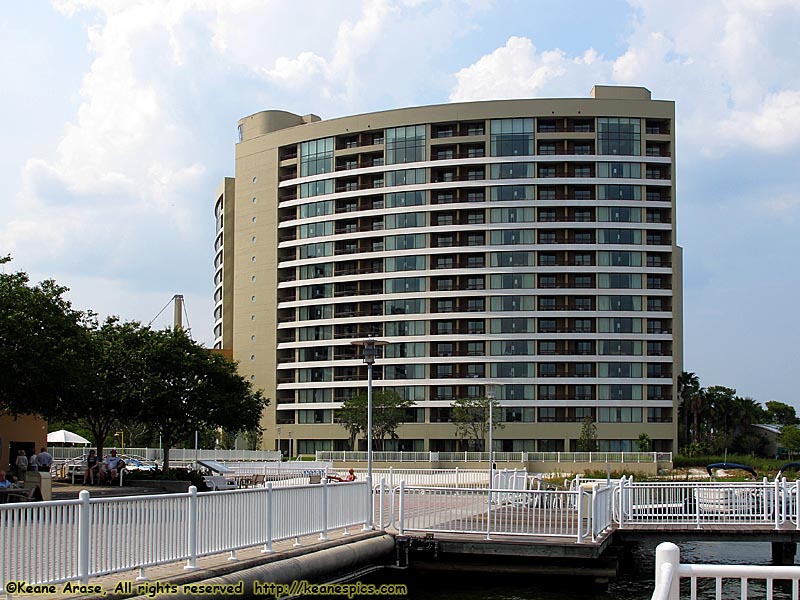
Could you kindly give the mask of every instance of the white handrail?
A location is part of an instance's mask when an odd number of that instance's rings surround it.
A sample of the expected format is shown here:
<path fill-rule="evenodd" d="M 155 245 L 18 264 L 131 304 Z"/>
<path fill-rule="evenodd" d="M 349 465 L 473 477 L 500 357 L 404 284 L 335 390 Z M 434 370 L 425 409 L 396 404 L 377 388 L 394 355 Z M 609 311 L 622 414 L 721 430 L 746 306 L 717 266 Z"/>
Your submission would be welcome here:
<path fill-rule="evenodd" d="M 792 599 L 797 600 L 800 596 L 800 566 L 719 565 L 701 564 L 681 564 L 680 559 L 680 549 L 672 542 L 663 542 L 656 548 L 655 583 L 652 600 L 678 600 L 680 596 L 680 579 L 690 579 L 691 598 L 697 597 L 697 579 L 709 578 L 715 580 L 717 594 L 717 598 L 721 597 L 723 579 L 739 580 L 741 587 L 740 596 L 743 600 L 749 597 L 748 581 L 752 579 L 765 581 L 767 598 L 773 597 L 774 585 L 775 580 L 792 581 Z"/>
<path fill-rule="evenodd" d="M 270 550 L 273 541 L 317 534 L 324 538 L 333 529 L 360 526 L 369 522 L 371 503 L 368 481 L 358 481 L 336 485 L 317 484 L 278 488 L 271 486 L 237 490 L 198 493 L 193 485 L 187 493 L 105 498 L 91 498 L 87 490 L 80 491 L 80 499 L 0 505 L 0 538 L 4 542 L 0 556 L 0 590 L 10 581 L 25 581 L 32 584 L 58 583 L 79 580 L 84 583 L 98 575 L 185 561 L 188 568 L 196 568 L 198 557 L 263 545 Z"/>

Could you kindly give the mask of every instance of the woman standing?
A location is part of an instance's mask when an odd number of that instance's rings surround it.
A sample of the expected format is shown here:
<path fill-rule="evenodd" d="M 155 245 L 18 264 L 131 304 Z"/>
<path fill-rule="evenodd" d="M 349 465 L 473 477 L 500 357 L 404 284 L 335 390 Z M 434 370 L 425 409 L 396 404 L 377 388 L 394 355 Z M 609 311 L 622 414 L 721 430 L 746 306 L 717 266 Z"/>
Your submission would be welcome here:
<path fill-rule="evenodd" d="M 22 480 L 28 468 L 28 461 L 24 449 L 19 449 L 15 464 L 18 478 Z"/>

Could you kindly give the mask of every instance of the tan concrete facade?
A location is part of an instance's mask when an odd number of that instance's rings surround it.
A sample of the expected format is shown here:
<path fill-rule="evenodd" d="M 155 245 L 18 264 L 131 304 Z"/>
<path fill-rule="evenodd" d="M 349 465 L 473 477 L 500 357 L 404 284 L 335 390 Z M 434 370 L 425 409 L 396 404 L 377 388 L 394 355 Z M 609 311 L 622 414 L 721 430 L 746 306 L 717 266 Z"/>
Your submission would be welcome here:
<path fill-rule="evenodd" d="M 8 471 L 9 465 L 13 466 L 16 456 L 16 451 L 21 448 L 26 450 L 27 456 L 33 448 L 38 453 L 41 447 L 46 446 L 47 432 L 47 422 L 35 416 L 25 415 L 14 418 L 8 415 L 2 415 L 0 419 L 0 468 Z"/>
<path fill-rule="evenodd" d="M 371 333 L 403 348 L 397 356 L 377 361 L 388 370 L 375 384 L 415 395 L 421 421 L 403 424 L 391 449 L 456 450 L 455 427 L 446 421 L 447 389 L 456 397 L 486 393 L 486 385 L 501 384 L 499 397 L 512 420 L 495 432 L 495 450 L 569 451 L 580 434 L 582 414 L 594 414 L 602 450 L 628 450 L 641 433 L 647 433 L 659 450 L 674 450 L 677 423 L 676 382 L 682 368 L 682 266 L 675 228 L 674 102 L 653 100 L 644 88 L 596 86 L 588 98 L 489 101 L 409 108 L 327 120 L 279 111 L 264 111 L 240 120 L 235 178 L 226 178 L 217 191 L 217 251 L 217 346 L 232 351 L 243 373 L 272 400 L 263 418 L 265 447 L 294 453 L 346 448 L 347 432 L 332 420 L 333 412 L 348 392 L 364 388 L 366 375 L 360 360 L 348 350 L 350 339 Z M 391 162 L 388 136 L 412 126 L 423 127 L 418 160 Z M 316 140 L 333 145 L 322 172 L 302 174 Z M 389 315 L 391 301 L 414 296 L 426 307 L 418 315 Z M 389 237 L 423 235 L 425 244 L 416 252 L 389 250 Z M 635 155 L 600 154 L 601 145 L 611 148 L 633 130 L 636 121 Z M 388 279 L 418 278 L 423 290 L 415 294 L 392 293 Z M 634 311 L 601 308 L 601 297 L 637 296 Z M 520 296 L 528 305 L 519 315 L 492 306 L 502 296 Z M 532 190 L 524 202 L 493 201 L 496 188 Z M 600 354 L 600 346 L 614 339 L 634 347 L 634 353 L 617 357 Z M 390 195 L 419 191 L 422 205 L 390 208 Z M 394 336 L 391 322 L 424 322 L 419 335 Z M 500 328 L 518 316 L 527 320 L 526 335 L 504 335 Z M 526 275 L 523 288 L 497 289 L 498 275 Z M 494 152 L 505 141 L 513 146 L 527 139 L 533 151 L 515 155 Z M 611 163 L 635 170 L 639 177 L 600 177 Z M 491 128 L 514 120 L 532 131 L 494 135 Z M 396 269 L 393 259 L 417 254 L 423 269 Z M 493 243 L 493 237 L 521 231 L 527 236 L 523 244 Z M 410 170 L 425 177 L 413 185 L 396 184 L 393 179 Z M 420 226 L 399 228 L 400 215 L 421 213 Z M 629 243 L 611 244 L 609 235 L 638 230 Z M 526 265 L 492 266 L 517 251 Z M 633 262 L 632 266 L 602 265 L 613 253 Z M 512 357 L 492 351 L 494 342 L 514 344 Z M 500 210 L 514 209 L 523 221 L 503 222 Z M 527 168 L 523 176 L 503 180 L 501 170 Z M 611 323 L 633 328 L 630 333 L 600 332 Z M 317 215 L 307 216 L 305 206 L 328 202 Z M 627 194 L 636 187 L 636 199 L 609 199 L 608 194 Z M 454 323 L 452 335 L 435 329 L 449 319 Z M 577 342 L 591 342 L 591 355 L 575 350 Z M 321 329 L 322 339 L 300 338 L 313 328 Z M 316 265 L 328 270 L 312 279 L 305 273 Z M 551 312 L 538 303 L 554 299 L 558 310 Z M 462 329 L 481 320 L 483 333 Z M 630 220 L 615 226 L 611 212 Z M 527 369 L 525 377 L 509 370 L 509 365 Z M 621 128 L 625 133 L 600 133 L 603 128 Z M 632 287 L 617 290 L 616 277 Z M 476 356 L 472 343 L 482 344 L 483 354 Z M 591 367 L 576 374 L 577 361 Z M 304 197 L 309 184 L 319 189 Z M 552 334 L 543 326 L 556 321 Z M 415 343 L 411 356 L 401 354 Z M 600 396 L 621 393 L 625 399 Z M 619 406 L 626 414 L 610 415 Z"/>

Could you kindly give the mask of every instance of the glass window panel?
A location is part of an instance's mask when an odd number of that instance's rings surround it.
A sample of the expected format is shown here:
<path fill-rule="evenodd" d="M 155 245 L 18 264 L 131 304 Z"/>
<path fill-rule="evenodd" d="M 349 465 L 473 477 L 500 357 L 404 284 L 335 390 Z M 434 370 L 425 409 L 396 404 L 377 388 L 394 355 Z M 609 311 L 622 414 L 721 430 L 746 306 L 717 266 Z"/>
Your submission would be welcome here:
<path fill-rule="evenodd" d="M 603 178 L 641 178 L 641 164 L 625 162 L 615 163 L 602 162 L 598 164 L 598 177 Z"/>
<path fill-rule="evenodd" d="M 642 400 L 642 385 L 616 384 L 618 385 L 598 385 L 598 400 Z"/>
<path fill-rule="evenodd" d="M 490 287 L 493 289 L 534 289 L 534 274 L 528 274 L 506 273 L 508 274 L 494 274 L 490 276 Z"/>
<path fill-rule="evenodd" d="M 602 200 L 641 200 L 641 186 L 625 185 L 598 185 L 598 198 Z"/>
<path fill-rule="evenodd" d="M 386 129 L 385 133 L 386 149 L 386 164 L 395 164 L 425 161 L 425 148 L 426 134 L 424 125 L 410 126 Z"/>
<path fill-rule="evenodd" d="M 328 173 L 333 172 L 333 137 L 300 143 L 300 176 L 304 177 L 324 173 Z"/>
<path fill-rule="evenodd" d="M 533 118 L 520 118 L 518 119 L 499 119 L 490 121 L 490 150 L 491 156 L 518 156 L 533 155 L 534 140 L 533 131 Z"/>
<path fill-rule="evenodd" d="M 524 363 L 516 362 L 514 363 L 491 363 L 491 377 L 500 378 L 530 378 L 534 376 L 534 365 L 530 363 Z"/>
<path fill-rule="evenodd" d="M 634 267 L 638 267 L 642 265 L 642 252 L 620 251 L 602 251 L 598 253 L 598 264 L 601 266 L 613 266 Z"/>
<path fill-rule="evenodd" d="M 425 299 L 398 299 L 385 301 L 385 315 L 404 314 L 421 314 L 425 312 Z"/>
<path fill-rule="evenodd" d="M 425 334 L 425 321 L 389 321 L 384 324 L 386 336 L 420 336 Z"/>
<path fill-rule="evenodd" d="M 598 310 L 603 311 L 642 311 L 642 298 L 639 296 L 598 296 Z"/>
<path fill-rule="evenodd" d="M 603 244 L 616 244 L 637 245 L 641 245 L 641 230 L 635 229 L 598 229 L 598 243 Z"/>
<path fill-rule="evenodd" d="M 617 117 L 607 118 L 601 117 L 597 119 L 598 139 L 598 154 L 605 155 L 637 156 L 641 154 L 641 124 L 639 118 L 623 118 Z"/>
<path fill-rule="evenodd" d="M 492 267 L 508 267 L 533 266 L 533 252 L 498 252 L 490 254 L 490 263 Z"/>
<path fill-rule="evenodd" d="M 326 179 L 300 184 L 300 197 L 303 198 L 327 194 L 332 194 L 334 191 L 334 179 Z M 303 206 L 301 206 L 301 217 L 302 215 Z M 330 214 L 331 211 L 322 214 Z M 311 217 L 315 215 L 307 215 Z"/>
<path fill-rule="evenodd" d="M 395 278 L 385 280 L 385 285 L 386 293 L 408 293 L 425 291 L 425 278 L 421 277 L 408 277 L 406 278 Z"/>
<path fill-rule="evenodd" d="M 491 333 L 506 333 L 510 334 L 533 333 L 534 331 L 534 320 L 531 318 L 505 318 L 501 319 L 490 319 L 490 329 Z"/>
<path fill-rule="evenodd" d="M 637 207 L 598 207 L 598 220 L 601 222 L 641 222 L 641 208 Z"/>
<path fill-rule="evenodd" d="M 411 212 L 413 213 L 390 214 L 385 216 L 386 229 L 397 229 L 417 227 L 421 227 L 425 225 L 425 213 L 417 212 Z"/>
<path fill-rule="evenodd" d="M 426 256 L 398 256 L 386 258 L 385 265 L 385 269 L 387 272 L 391 272 L 411 270 L 424 270 L 426 267 Z"/>
<path fill-rule="evenodd" d="M 495 163 L 490 165 L 490 179 L 508 179 L 531 178 L 534 176 L 534 163 L 521 162 L 519 163 Z"/>
<path fill-rule="evenodd" d="M 532 201 L 534 198 L 534 186 L 504 186 L 500 187 L 490 187 L 490 201 L 521 201 L 525 200 Z"/>

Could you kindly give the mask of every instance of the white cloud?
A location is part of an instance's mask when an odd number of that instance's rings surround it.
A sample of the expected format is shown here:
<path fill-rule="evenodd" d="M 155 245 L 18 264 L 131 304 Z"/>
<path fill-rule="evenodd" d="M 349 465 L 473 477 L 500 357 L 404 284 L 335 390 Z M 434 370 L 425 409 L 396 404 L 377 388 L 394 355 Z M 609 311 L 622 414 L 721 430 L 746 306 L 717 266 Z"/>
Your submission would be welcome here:
<path fill-rule="evenodd" d="M 603 72 L 610 72 L 610 65 L 604 62 L 594 49 L 589 48 L 582 56 L 570 57 L 558 49 L 538 53 L 531 39 L 519 37 L 510 37 L 504 46 L 481 58 L 474 64 L 459 71 L 456 75 L 457 84 L 450 96 L 452 102 L 476 100 L 557 95 L 562 90 L 569 95 L 585 95 Z"/>
<path fill-rule="evenodd" d="M 752 2 L 741 0 L 699 3 L 686 1 L 665 3 L 652 0 L 631 0 L 638 10 L 626 49 L 617 57 L 600 57 L 590 46 L 581 54 L 571 56 L 558 49 L 537 50 L 532 39 L 511 36 L 505 44 L 456 73 L 456 83 L 450 95 L 451 101 L 530 96 L 585 96 L 594 83 L 606 83 L 645 86 L 652 90 L 655 98 L 665 97 L 677 99 L 678 124 L 690 153 L 716 156 L 739 149 L 742 142 L 762 150 L 783 150 L 800 142 L 799 96 L 800 74 L 796 61 L 800 46 L 795 32 L 800 28 L 800 4 L 783 0 Z"/>
<path fill-rule="evenodd" d="M 720 134 L 725 138 L 731 140 L 739 140 L 760 149 L 771 151 L 780 151 L 800 144 L 800 90 L 784 90 L 779 92 L 767 94 L 755 111 L 735 110 L 731 111 L 728 117 L 720 123 Z"/>

